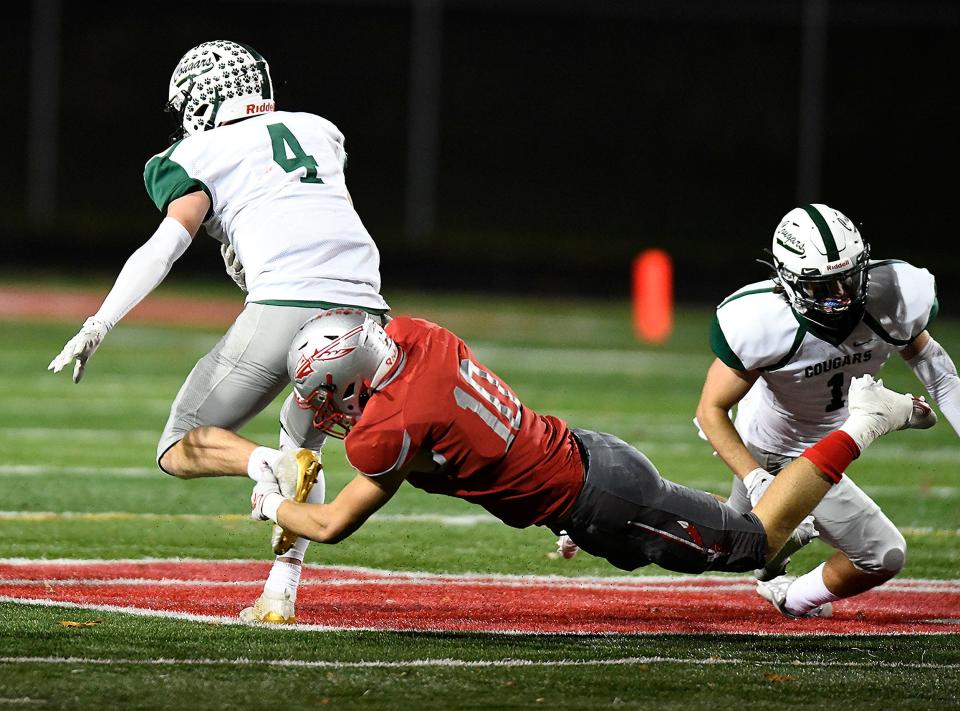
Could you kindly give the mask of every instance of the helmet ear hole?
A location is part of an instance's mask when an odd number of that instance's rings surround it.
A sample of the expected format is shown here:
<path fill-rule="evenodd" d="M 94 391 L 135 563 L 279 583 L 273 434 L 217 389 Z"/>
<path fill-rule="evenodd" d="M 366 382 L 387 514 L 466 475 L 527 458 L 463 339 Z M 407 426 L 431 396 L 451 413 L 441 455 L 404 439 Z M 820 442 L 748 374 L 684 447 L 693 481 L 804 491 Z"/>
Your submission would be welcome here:
<path fill-rule="evenodd" d="M 344 307 L 323 311 L 305 324 L 294 340 L 287 361 L 288 373 L 304 409 L 315 409 L 314 427 L 334 437 L 344 437 L 361 415 L 370 395 L 371 385 L 377 373 L 384 369 L 399 372 L 402 358 L 398 347 L 371 316 L 361 310 Z M 320 388 L 326 392 L 322 401 L 313 400 L 310 396 Z"/>

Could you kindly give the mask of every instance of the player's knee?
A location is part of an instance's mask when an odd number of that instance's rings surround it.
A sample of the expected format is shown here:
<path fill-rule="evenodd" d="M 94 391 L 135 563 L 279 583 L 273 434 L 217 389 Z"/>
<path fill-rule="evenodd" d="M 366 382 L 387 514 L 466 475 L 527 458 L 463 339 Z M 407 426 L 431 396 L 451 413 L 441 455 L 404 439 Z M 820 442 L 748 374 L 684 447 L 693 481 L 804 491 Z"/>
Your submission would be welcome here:
<path fill-rule="evenodd" d="M 895 540 L 880 542 L 865 556 L 853 561 L 858 568 L 866 572 L 891 578 L 897 575 L 903 568 L 906 562 L 906 552 L 907 548 L 906 541 L 898 534 Z"/>
<path fill-rule="evenodd" d="M 881 562 L 883 571 L 892 577 L 898 574 L 904 566 L 906 561 L 906 543 L 904 542 L 901 546 L 890 548 L 884 554 Z"/>
<path fill-rule="evenodd" d="M 166 474 L 180 478 L 186 478 L 186 475 L 181 466 L 182 457 L 178 456 L 181 448 L 183 440 L 179 440 L 171 445 L 162 443 L 158 449 L 158 453 L 157 462 L 160 469 Z"/>

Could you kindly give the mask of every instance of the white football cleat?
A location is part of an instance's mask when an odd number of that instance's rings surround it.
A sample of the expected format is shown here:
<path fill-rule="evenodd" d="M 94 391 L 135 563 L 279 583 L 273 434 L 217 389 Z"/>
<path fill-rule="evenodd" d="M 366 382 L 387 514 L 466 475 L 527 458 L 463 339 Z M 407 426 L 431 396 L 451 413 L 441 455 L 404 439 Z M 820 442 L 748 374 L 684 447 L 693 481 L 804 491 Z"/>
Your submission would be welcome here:
<path fill-rule="evenodd" d="M 565 559 L 570 559 L 574 557 L 580 549 L 578 545 L 571 539 L 569 535 L 564 532 L 562 532 L 557 541 L 557 553 Z"/>
<path fill-rule="evenodd" d="M 788 587 L 796 580 L 796 576 L 788 576 L 784 575 L 768 581 L 758 582 L 756 590 L 759 596 L 767 600 L 784 616 L 791 619 L 810 618 L 832 618 L 832 603 L 826 603 L 801 614 L 796 614 L 787 610 L 785 605 Z"/>
<path fill-rule="evenodd" d="M 243 609 L 239 615 L 241 621 L 252 624 L 292 624 L 296 623 L 295 610 L 295 594 L 269 592 L 265 590 L 255 602 L 253 606 Z"/>
<path fill-rule="evenodd" d="M 319 455 L 310 449 L 287 450 L 282 454 L 276 465 L 275 472 L 281 495 L 299 503 L 303 503 L 320 476 L 322 471 Z M 272 542 L 273 550 L 276 555 L 283 555 L 296 543 L 297 535 L 283 529 L 278 524 L 273 527 Z"/>

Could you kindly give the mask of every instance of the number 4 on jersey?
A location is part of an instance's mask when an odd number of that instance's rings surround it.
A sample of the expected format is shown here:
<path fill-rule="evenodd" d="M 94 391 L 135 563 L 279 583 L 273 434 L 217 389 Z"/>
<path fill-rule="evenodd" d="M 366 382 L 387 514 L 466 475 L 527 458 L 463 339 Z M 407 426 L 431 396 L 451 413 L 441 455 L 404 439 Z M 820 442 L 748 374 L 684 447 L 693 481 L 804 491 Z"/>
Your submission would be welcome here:
<path fill-rule="evenodd" d="M 289 129 L 282 123 L 267 125 L 271 140 L 274 161 L 286 172 L 291 173 L 303 167 L 306 172 L 305 176 L 300 178 L 300 182 L 307 183 L 322 184 L 323 180 L 317 175 L 317 160 L 311 155 L 306 154 L 299 142 Z"/>

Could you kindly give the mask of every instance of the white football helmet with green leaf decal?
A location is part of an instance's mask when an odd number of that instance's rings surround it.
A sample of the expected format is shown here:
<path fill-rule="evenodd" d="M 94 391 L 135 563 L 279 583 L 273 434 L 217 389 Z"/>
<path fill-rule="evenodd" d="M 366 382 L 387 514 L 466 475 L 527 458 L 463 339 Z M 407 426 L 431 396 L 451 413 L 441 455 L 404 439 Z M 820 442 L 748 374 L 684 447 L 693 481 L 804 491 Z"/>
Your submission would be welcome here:
<path fill-rule="evenodd" d="M 809 204 L 795 208 L 787 213 L 776 228 L 771 249 L 776 277 L 792 307 L 800 314 L 814 322 L 829 325 L 837 320 L 859 320 L 865 307 L 868 283 L 867 265 L 869 256 L 869 247 L 852 221 L 840 212 L 823 204 Z"/>
<path fill-rule="evenodd" d="M 257 51 L 246 45 L 224 40 L 201 43 L 187 52 L 178 63 L 170 79 L 167 109 L 177 113 L 179 125 L 173 139 L 177 139 L 211 129 L 229 121 L 273 111 L 275 107 L 272 83 L 267 62 Z"/>

